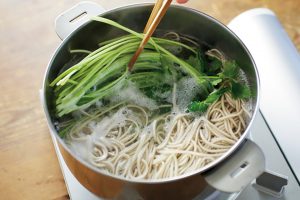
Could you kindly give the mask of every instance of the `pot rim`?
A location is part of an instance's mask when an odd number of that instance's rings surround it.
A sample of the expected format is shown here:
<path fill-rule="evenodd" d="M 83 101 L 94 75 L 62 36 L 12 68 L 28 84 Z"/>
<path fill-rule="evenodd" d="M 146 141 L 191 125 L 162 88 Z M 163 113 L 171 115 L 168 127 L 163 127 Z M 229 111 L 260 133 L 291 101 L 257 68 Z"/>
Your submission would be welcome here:
<path fill-rule="evenodd" d="M 253 110 L 253 114 L 248 124 L 246 129 L 242 135 L 236 143 L 228 150 L 221 156 L 212 162 L 205 166 L 197 170 L 182 175 L 169 178 L 148 180 L 144 179 L 141 180 L 137 179 L 129 179 L 119 176 L 107 173 L 102 171 L 98 168 L 90 164 L 85 160 L 76 154 L 67 146 L 62 138 L 60 138 L 52 122 L 49 111 L 48 112 L 46 93 L 45 93 L 47 85 L 48 79 L 48 75 L 51 69 L 52 64 L 55 59 L 57 54 L 59 54 L 61 47 L 78 31 L 93 21 L 90 20 L 80 26 L 66 37 L 55 50 L 51 57 L 49 62 L 43 79 L 42 96 L 42 103 L 47 120 L 48 125 L 50 130 L 50 133 L 55 135 L 55 137 L 67 152 L 76 160 L 81 164 L 93 171 L 102 175 L 125 182 L 141 184 L 158 184 L 171 182 L 186 178 L 201 173 L 203 173 L 217 166 L 236 151 L 240 145 L 241 146 L 248 135 L 253 122 L 257 114 L 260 100 L 260 80 L 257 68 L 252 56 L 247 48 L 240 38 L 224 24 L 219 21 L 213 17 L 208 15 L 201 11 L 183 6 L 175 5 L 169 6 L 174 9 L 180 9 L 188 12 L 192 12 L 198 15 L 202 15 L 204 17 L 208 20 L 213 22 L 220 26 L 226 31 L 230 33 L 235 39 L 244 49 L 250 59 L 255 72 L 256 80 L 256 104 Z M 137 3 L 112 9 L 98 15 L 98 16 L 102 16 L 107 14 L 126 9 L 130 9 L 135 7 L 139 7 L 154 6 L 150 3 Z"/>

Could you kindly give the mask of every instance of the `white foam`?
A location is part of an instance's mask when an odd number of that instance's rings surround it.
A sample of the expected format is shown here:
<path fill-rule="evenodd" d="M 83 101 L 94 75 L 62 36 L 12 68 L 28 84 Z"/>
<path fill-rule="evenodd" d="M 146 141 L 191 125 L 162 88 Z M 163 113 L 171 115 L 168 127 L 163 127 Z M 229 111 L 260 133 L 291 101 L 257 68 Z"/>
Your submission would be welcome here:
<path fill-rule="evenodd" d="M 83 159 L 87 161 L 90 155 L 91 150 L 93 145 L 92 144 L 92 138 L 89 134 L 88 136 L 87 134 L 86 139 L 82 140 L 72 140 L 68 142 L 68 146 L 70 147 L 71 151 L 75 153 L 77 155 Z"/>
<path fill-rule="evenodd" d="M 102 100 L 99 100 L 95 102 L 96 107 L 99 108 L 103 106 L 103 104 Z"/>
<path fill-rule="evenodd" d="M 179 108 L 180 111 L 184 112 L 187 108 L 188 106 L 191 102 L 196 96 L 198 94 L 201 92 L 201 88 L 198 84 L 194 78 L 188 77 L 183 77 L 177 84 L 177 88 L 176 92 L 177 100 L 177 104 Z"/>
<path fill-rule="evenodd" d="M 130 82 L 129 81 L 125 88 L 123 88 L 119 90 L 110 98 L 111 102 L 116 103 L 123 101 L 128 101 L 136 105 L 137 105 L 148 108 L 150 110 L 154 110 L 158 108 L 158 106 L 155 101 L 145 95 L 140 91 L 136 85 Z"/>
<path fill-rule="evenodd" d="M 242 69 L 241 71 L 240 69 L 238 78 L 239 82 L 240 82 L 251 88 L 246 74 Z M 253 108 L 253 98 L 251 98 L 246 101 L 245 102 L 245 106 L 246 110 L 248 110 L 252 117 L 254 111 Z M 248 124 L 251 119 L 251 116 L 249 119 L 249 116 L 245 116 L 246 121 Z"/>
<path fill-rule="evenodd" d="M 167 91 L 163 92 L 155 91 L 154 94 L 159 97 L 163 99 L 165 99 L 169 98 L 172 94 L 172 92 L 171 91 Z"/>

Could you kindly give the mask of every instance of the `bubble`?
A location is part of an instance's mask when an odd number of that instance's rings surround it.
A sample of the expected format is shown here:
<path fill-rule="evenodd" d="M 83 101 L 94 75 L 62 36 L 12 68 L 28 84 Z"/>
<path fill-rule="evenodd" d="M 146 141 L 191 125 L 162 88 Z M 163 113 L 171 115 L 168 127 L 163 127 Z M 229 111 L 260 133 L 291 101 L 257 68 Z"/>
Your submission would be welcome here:
<path fill-rule="evenodd" d="M 97 100 L 95 104 L 97 108 L 99 108 L 103 106 L 103 102 L 100 100 L 98 100 L 98 102 Z"/>
<path fill-rule="evenodd" d="M 148 97 L 142 93 L 134 83 L 128 82 L 127 87 L 116 91 L 114 95 L 112 95 L 111 99 L 110 99 L 112 103 L 117 103 L 123 101 L 129 102 L 134 104 L 137 105 L 148 108 L 150 110 L 154 110 L 158 108 L 158 106 L 154 100 Z"/>
<path fill-rule="evenodd" d="M 123 115 L 128 115 L 128 113 L 129 113 L 127 109 L 123 109 L 122 112 Z"/>
<path fill-rule="evenodd" d="M 243 84 L 247 85 L 249 88 L 250 86 L 246 73 L 242 70 L 240 70 L 239 73 L 238 80 Z M 245 101 L 245 106 L 246 110 L 248 110 L 252 116 L 253 112 L 253 100 L 251 97 L 249 100 Z M 249 123 L 251 119 L 247 116 L 245 116 L 246 122 L 247 123 Z"/>
<path fill-rule="evenodd" d="M 177 84 L 177 95 L 176 93 L 177 99 L 177 104 L 179 108 L 180 111 L 185 112 L 188 106 L 197 96 L 197 94 L 201 93 L 201 88 L 195 80 L 194 78 L 188 77 L 183 77 Z"/>

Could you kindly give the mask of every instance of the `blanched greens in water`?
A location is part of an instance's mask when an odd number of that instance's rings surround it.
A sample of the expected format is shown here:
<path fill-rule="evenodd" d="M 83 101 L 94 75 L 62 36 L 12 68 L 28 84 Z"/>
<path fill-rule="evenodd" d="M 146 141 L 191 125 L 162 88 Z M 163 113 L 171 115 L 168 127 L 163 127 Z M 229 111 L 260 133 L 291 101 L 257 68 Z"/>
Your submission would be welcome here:
<path fill-rule="evenodd" d="M 134 66 L 133 71 L 128 73 L 127 65 L 142 39 L 143 35 L 120 25 L 110 20 L 100 17 L 93 17 L 94 20 L 112 25 L 129 33 L 129 34 L 100 44 L 100 48 L 90 53 L 84 58 L 78 63 L 61 73 L 50 85 L 54 88 L 56 111 L 57 116 L 61 117 L 76 111 L 89 108 L 100 101 L 109 104 L 111 99 L 121 90 L 133 83 L 141 93 L 153 100 L 158 104 L 165 105 L 170 104 L 170 101 L 162 94 L 171 92 L 174 83 L 178 82 L 183 78 L 189 77 L 194 79 L 200 89 L 185 109 L 191 112 L 205 112 L 209 106 L 216 101 L 226 92 L 230 92 L 234 98 L 239 98 L 243 99 L 251 97 L 250 89 L 239 81 L 239 73 L 240 69 L 235 61 L 226 60 L 222 54 L 217 50 L 212 50 L 206 53 L 194 46 L 189 46 L 178 41 L 173 41 L 168 39 L 152 37 Z M 174 53 L 172 49 L 180 48 L 186 51 L 184 55 Z M 60 130 L 62 136 L 66 135 L 67 129 Z M 72 127 L 72 123 L 69 124 L 68 130 Z"/>

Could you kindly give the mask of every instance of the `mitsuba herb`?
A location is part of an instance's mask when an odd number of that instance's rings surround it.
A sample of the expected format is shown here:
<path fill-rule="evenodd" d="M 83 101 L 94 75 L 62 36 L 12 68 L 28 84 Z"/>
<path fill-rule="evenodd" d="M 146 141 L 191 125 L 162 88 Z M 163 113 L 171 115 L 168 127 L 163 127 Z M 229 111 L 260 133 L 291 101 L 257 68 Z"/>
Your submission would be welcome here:
<path fill-rule="evenodd" d="M 132 82 L 146 95 L 159 103 L 167 100 L 162 96 L 154 92 L 160 90 L 159 93 L 171 92 L 173 84 L 177 82 L 183 77 L 192 77 L 201 88 L 201 92 L 196 96 L 200 97 L 191 102 L 187 109 L 191 112 L 205 112 L 209 106 L 215 102 L 226 92 L 230 92 L 233 98 L 238 98 L 245 99 L 251 96 L 250 88 L 239 80 L 240 68 L 234 60 L 224 60 L 218 51 L 219 56 L 206 55 L 205 52 L 198 47 L 190 46 L 180 42 L 162 38 L 152 37 L 149 41 L 144 50 L 138 59 L 131 73 L 127 69 L 128 63 L 141 42 L 143 35 L 125 27 L 111 20 L 100 17 L 92 17 L 93 20 L 111 25 L 123 30 L 129 34 L 100 43 L 100 47 L 92 52 L 85 50 L 72 50 L 73 53 L 87 54 L 81 61 L 68 68 L 60 74 L 56 79 L 51 82 L 50 86 L 54 88 L 56 112 L 58 118 L 76 111 L 86 109 L 98 102 L 114 95 L 119 90 L 126 86 L 127 82 Z M 171 49 L 183 49 L 186 54 L 183 56 L 172 53 Z"/>

